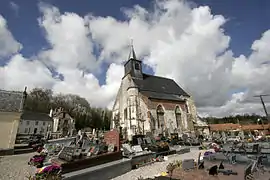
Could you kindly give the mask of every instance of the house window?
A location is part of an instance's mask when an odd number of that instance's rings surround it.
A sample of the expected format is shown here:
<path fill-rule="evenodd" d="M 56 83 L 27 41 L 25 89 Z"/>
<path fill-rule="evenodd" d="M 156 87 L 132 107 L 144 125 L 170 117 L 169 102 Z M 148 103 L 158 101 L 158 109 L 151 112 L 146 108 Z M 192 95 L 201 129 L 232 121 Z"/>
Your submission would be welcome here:
<path fill-rule="evenodd" d="M 181 120 L 181 112 L 179 107 L 178 105 L 175 109 L 175 115 L 177 127 L 181 127 L 181 123 L 182 125 Z"/>
<path fill-rule="evenodd" d="M 39 123 L 37 120 L 35 123 L 36 127 Z"/>
<path fill-rule="evenodd" d="M 135 68 L 136 70 L 140 70 L 140 64 L 139 63 L 135 63 Z"/>
<path fill-rule="evenodd" d="M 30 121 L 26 121 L 26 125 L 29 125 L 30 123 Z"/>
<path fill-rule="evenodd" d="M 25 128 L 24 133 L 27 133 L 28 132 L 28 128 Z"/>
<path fill-rule="evenodd" d="M 43 122 L 43 126 L 47 125 L 46 124 L 46 122 Z"/>

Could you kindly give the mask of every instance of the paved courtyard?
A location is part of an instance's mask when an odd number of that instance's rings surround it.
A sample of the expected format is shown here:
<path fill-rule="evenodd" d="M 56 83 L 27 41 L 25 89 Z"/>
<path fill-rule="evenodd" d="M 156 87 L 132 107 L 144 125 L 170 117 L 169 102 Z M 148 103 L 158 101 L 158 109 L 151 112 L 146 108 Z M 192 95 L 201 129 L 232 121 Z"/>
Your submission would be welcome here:
<path fill-rule="evenodd" d="M 16 155 L 10 156 L 6 156 L 0 157 L 0 180 L 26 180 L 29 173 L 33 173 L 35 172 L 35 168 L 30 167 L 27 163 L 29 160 L 35 153 L 29 153 L 27 154 Z"/>
<path fill-rule="evenodd" d="M 168 164 L 175 161 L 175 160 L 192 159 L 197 159 L 198 157 L 199 150 L 191 150 L 191 152 L 179 155 L 170 155 L 168 161 L 160 162 L 155 163 L 147 166 L 142 167 L 138 169 L 133 170 L 125 174 L 115 178 L 112 180 L 137 180 L 140 176 L 144 178 L 154 178 L 154 177 L 162 172 L 166 172 L 166 168 Z"/>

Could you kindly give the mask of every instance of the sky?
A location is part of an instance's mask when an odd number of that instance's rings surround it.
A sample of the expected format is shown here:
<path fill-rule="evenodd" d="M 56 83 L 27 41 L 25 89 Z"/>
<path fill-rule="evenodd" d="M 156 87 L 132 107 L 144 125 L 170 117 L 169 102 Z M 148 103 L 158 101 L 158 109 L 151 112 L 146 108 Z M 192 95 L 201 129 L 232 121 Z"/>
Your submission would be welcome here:
<path fill-rule="evenodd" d="M 247 113 L 255 113 L 264 115 L 263 109 L 259 99 L 252 96 L 262 94 L 270 94 L 270 29 L 270 1 L 266 0 L 228 0 L 224 1 L 208 0 L 148 0 L 119 0 L 115 1 L 101 0 L 81 0 L 77 1 L 69 0 L 30 0 L 26 1 L 16 0 L 0 0 L 0 89 L 13 90 L 23 90 L 26 85 L 30 91 L 33 87 L 49 88 L 58 93 L 68 93 L 77 94 L 87 99 L 92 106 L 106 107 L 111 108 L 114 101 L 123 76 L 123 64 L 127 59 L 129 52 L 129 43 L 132 38 L 137 56 L 144 64 L 144 72 L 173 79 L 192 96 L 196 104 L 199 115 L 204 116 L 224 116 Z M 266 106 L 270 107 L 270 97 L 265 97 Z"/>

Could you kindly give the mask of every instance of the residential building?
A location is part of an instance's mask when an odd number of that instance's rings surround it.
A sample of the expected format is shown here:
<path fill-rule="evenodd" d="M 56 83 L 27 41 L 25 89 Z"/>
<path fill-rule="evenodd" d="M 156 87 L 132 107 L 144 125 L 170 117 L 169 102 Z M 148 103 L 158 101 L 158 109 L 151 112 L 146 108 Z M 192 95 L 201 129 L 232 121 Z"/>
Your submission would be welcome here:
<path fill-rule="evenodd" d="M 24 103 L 27 97 L 26 88 L 25 88 L 24 92 L 10 91 L 0 90 L 0 138 L 1 136 L 0 145 L 0 154 L 13 154 L 14 152 L 14 147 L 18 128 L 22 111 L 23 111 Z"/>
<path fill-rule="evenodd" d="M 18 129 L 18 135 L 31 135 L 36 134 L 46 136 L 48 131 L 53 127 L 53 120 L 49 115 L 49 114 L 44 113 L 30 112 L 26 111 L 22 113 L 21 118 Z"/>
<path fill-rule="evenodd" d="M 52 134 L 56 136 L 56 138 L 69 136 L 73 136 L 76 130 L 75 127 L 75 121 L 67 111 L 66 112 L 63 108 L 59 108 L 54 110 L 51 110 L 50 113 L 50 117 L 52 117 L 53 121 L 53 125 Z"/>
<path fill-rule="evenodd" d="M 118 128 L 126 138 L 131 139 L 133 135 L 150 133 L 153 135 L 170 135 L 171 133 L 186 134 L 194 134 L 194 127 L 193 122 L 197 122 L 197 111 L 192 97 L 185 91 L 172 79 L 146 74 L 142 70 L 143 63 L 137 58 L 132 44 L 128 60 L 124 65 L 125 71 L 115 102 L 112 109 L 113 117 L 111 124 L 112 128 Z"/>
<path fill-rule="evenodd" d="M 197 120 L 198 121 L 194 122 L 194 128 L 197 133 L 197 135 L 203 135 L 208 137 L 210 134 L 210 130 L 209 126 L 206 121 L 205 121 L 198 116 L 197 115 Z"/>
<path fill-rule="evenodd" d="M 227 123 L 223 124 L 209 124 L 211 135 L 222 135 L 222 134 L 231 136 L 235 136 L 239 134 L 244 135 L 253 134 L 259 132 L 259 134 L 269 134 L 270 132 L 270 124 L 246 124 L 242 125 L 240 124 Z"/>

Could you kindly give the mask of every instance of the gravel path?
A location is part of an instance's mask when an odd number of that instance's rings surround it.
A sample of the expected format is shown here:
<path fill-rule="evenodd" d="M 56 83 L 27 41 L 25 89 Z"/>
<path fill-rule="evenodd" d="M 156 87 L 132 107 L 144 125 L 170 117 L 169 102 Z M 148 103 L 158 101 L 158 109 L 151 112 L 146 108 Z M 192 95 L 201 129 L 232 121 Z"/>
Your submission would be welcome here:
<path fill-rule="evenodd" d="M 29 160 L 35 153 L 27 153 L 29 154 L 14 155 L 10 156 L 6 156 L 0 157 L 0 180 L 26 180 L 30 172 L 31 174 L 35 172 L 35 168 L 30 167 L 27 163 Z"/>
<path fill-rule="evenodd" d="M 140 176 L 144 178 L 152 178 L 161 173 L 166 171 L 166 166 L 170 163 L 176 160 L 192 159 L 196 159 L 198 158 L 199 150 L 191 150 L 191 152 L 179 155 L 170 155 L 167 161 L 161 162 L 159 162 L 146 166 L 133 170 L 127 173 L 117 177 L 112 180 L 137 180 Z"/>

